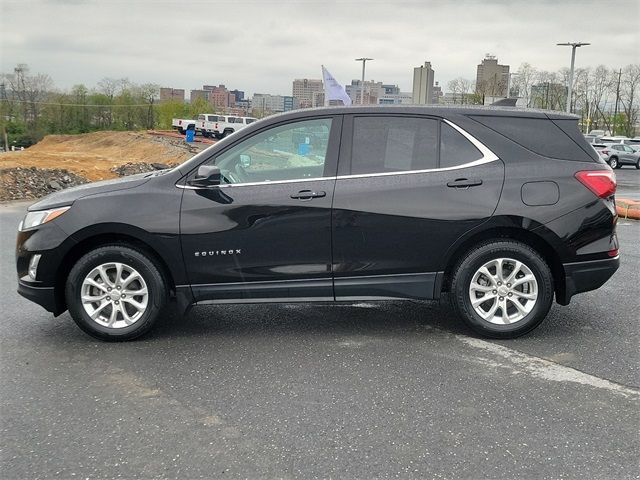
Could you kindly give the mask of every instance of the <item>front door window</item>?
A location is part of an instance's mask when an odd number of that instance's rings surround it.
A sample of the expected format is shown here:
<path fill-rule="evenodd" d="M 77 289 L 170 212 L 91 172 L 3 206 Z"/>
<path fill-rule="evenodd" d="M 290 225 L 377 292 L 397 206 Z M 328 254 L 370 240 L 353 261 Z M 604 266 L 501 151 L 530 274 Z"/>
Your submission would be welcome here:
<path fill-rule="evenodd" d="M 240 143 L 216 158 L 214 163 L 220 167 L 224 182 L 229 184 L 321 178 L 325 175 L 325 163 L 332 120 L 328 118 L 291 123 L 272 128 L 256 135 Z"/>

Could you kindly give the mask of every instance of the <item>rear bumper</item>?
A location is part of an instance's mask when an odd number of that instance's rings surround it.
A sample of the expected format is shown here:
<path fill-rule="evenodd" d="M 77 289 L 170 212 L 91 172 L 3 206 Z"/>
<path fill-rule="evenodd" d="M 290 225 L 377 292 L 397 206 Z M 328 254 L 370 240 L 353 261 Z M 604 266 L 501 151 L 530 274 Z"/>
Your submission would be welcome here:
<path fill-rule="evenodd" d="M 20 295 L 41 306 L 56 316 L 60 315 L 64 310 L 64 308 L 60 306 L 56 298 L 54 287 L 40 287 L 32 285 L 20 279 L 18 283 L 18 287 L 17 291 Z"/>
<path fill-rule="evenodd" d="M 565 276 L 565 287 L 563 292 L 557 295 L 557 301 L 562 305 L 568 305 L 573 295 L 580 293 L 594 290 L 602 286 L 616 271 L 619 267 L 620 259 L 618 256 L 608 259 L 570 263 L 564 264 Z"/>

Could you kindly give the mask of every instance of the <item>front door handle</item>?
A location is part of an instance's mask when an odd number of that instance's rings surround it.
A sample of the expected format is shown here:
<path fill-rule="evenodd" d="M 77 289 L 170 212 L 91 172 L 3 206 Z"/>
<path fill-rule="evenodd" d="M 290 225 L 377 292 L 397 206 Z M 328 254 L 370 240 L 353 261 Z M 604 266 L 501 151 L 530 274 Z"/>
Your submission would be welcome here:
<path fill-rule="evenodd" d="M 324 197 L 326 196 L 326 192 L 322 191 L 302 190 L 297 193 L 291 195 L 291 199 L 309 200 L 313 198 L 319 198 Z"/>
<path fill-rule="evenodd" d="M 482 185 L 482 180 L 478 179 L 459 178 L 453 181 L 447 183 L 447 186 L 451 188 L 461 188 L 465 189 L 471 187 Z"/>

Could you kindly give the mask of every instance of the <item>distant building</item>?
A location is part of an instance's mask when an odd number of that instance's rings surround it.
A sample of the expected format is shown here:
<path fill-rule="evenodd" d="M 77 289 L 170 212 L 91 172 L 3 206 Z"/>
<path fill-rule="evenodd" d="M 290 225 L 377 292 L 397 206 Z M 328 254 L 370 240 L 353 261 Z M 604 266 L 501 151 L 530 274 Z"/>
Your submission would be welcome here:
<path fill-rule="evenodd" d="M 433 103 L 433 99 L 434 77 L 435 73 L 431 66 L 431 62 L 425 62 L 423 66 L 414 68 L 412 100 L 414 104 L 429 104 Z"/>
<path fill-rule="evenodd" d="M 498 65 L 498 59 L 494 56 L 487 54 L 480 64 L 477 65 L 476 88 L 476 92 L 485 96 L 498 97 L 508 97 L 508 84 L 510 65 Z"/>
<path fill-rule="evenodd" d="M 204 85 L 202 89 L 209 92 L 209 101 L 214 108 L 221 109 L 226 109 L 235 107 L 236 98 L 234 93 L 228 91 L 225 85 L 211 86 L 213 85 Z"/>
<path fill-rule="evenodd" d="M 251 99 L 247 98 L 242 98 L 244 99 L 238 100 L 236 102 L 236 107 L 239 108 L 246 110 L 244 111 L 248 111 L 252 108 L 252 103 Z"/>
<path fill-rule="evenodd" d="M 190 93 L 190 102 L 192 103 L 198 99 L 202 99 L 206 101 L 207 102 L 209 102 L 209 98 L 210 92 L 205 90 L 191 90 Z"/>
<path fill-rule="evenodd" d="M 433 88 L 432 97 L 432 102 L 433 104 L 437 104 L 441 103 L 441 100 L 443 96 L 443 92 L 441 87 L 439 84 L 439 82 L 435 82 L 435 84 Z"/>
<path fill-rule="evenodd" d="M 380 95 L 378 99 L 378 104 L 385 105 L 389 105 L 412 104 L 412 93 L 408 92 L 401 92 L 399 86 L 387 84 L 382 84 L 380 91 Z"/>
<path fill-rule="evenodd" d="M 292 96 L 287 96 L 256 93 L 251 100 L 252 111 L 257 114 L 265 114 L 283 112 L 293 110 L 299 108 L 298 100 Z"/>
<path fill-rule="evenodd" d="M 164 88 L 160 88 L 160 102 L 163 103 L 171 101 L 185 102 L 185 89 L 180 89 L 168 88 L 162 87 Z"/>
<path fill-rule="evenodd" d="M 384 92 L 383 83 L 372 80 L 364 82 L 364 100 L 363 104 L 368 105 L 374 105 L 378 103 Z M 362 86 L 362 81 L 353 79 L 350 85 L 345 87 L 346 92 L 351 99 L 353 105 L 361 104 Z"/>
<path fill-rule="evenodd" d="M 408 105 L 413 104 L 413 97 L 411 92 L 400 92 L 396 94 L 383 94 L 378 100 L 378 104 L 383 105 Z"/>
<path fill-rule="evenodd" d="M 244 91 L 240 91 L 236 89 L 237 90 L 233 90 L 229 91 L 229 93 L 234 95 L 236 104 L 244 99 L 245 92 Z"/>
<path fill-rule="evenodd" d="M 313 100 L 314 96 L 314 93 L 323 92 L 324 89 L 322 80 L 316 79 L 294 79 L 292 87 L 292 96 L 297 99 L 300 108 L 308 108 L 314 106 L 322 106 L 320 105 L 315 105 Z"/>

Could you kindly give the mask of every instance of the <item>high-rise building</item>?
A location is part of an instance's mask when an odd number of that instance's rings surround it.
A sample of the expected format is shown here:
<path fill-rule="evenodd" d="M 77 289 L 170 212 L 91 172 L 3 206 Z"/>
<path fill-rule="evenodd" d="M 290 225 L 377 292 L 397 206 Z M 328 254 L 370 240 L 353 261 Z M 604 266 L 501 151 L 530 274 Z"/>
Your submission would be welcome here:
<path fill-rule="evenodd" d="M 488 53 L 477 67 L 476 88 L 476 92 L 484 96 L 499 97 L 508 97 L 507 93 L 510 65 L 502 65 L 498 64 L 498 58 Z"/>
<path fill-rule="evenodd" d="M 160 102 L 163 103 L 167 102 L 172 101 L 184 102 L 185 98 L 185 89 L 180 89 L 168 88 L 162 87 L 164 88 L 160 88 Z"/>
<path fill-rule="evenodd" d="M 433 103 L 434 71 L 431 66 L 430 62 L 425 61 L 424 65 L 419 67 L 414 67 L 413 84 L 413 90 L 412 99 L 414 104 L 429 104 Z"/>
<path fill-rule="evenodd" d="M 296 79 L 293 81 L 292 92 L 292 96 L 297 99 L 300 108 L 308 108 L 314 106 L 322 106 L 320 105 L 315 105 L 313 100 L 314 98 L 314 93 L 323 92 L 324 89 L 322 80 L 316 79 Z"/>

